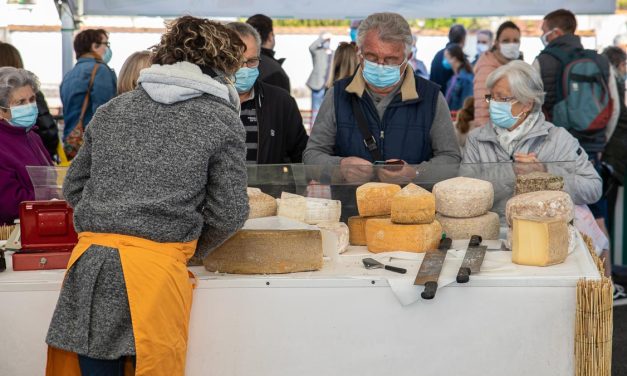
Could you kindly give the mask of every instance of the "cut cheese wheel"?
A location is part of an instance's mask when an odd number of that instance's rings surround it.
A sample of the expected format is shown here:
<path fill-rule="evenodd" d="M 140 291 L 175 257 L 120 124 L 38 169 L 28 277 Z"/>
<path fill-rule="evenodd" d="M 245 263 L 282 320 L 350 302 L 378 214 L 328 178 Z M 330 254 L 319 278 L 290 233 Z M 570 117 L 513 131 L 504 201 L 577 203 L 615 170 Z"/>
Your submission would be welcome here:
<path fill-rule="evenodd" d="M 495 240 L 499 239 L 500 231 L 500 222 L 498 214 L 491 212 L 477 217 L 469 218 L 461 218 L 447 217 L 440 214 L 436 214 L 436 219 L 439 221 L 446 236 L 453 239 L 470 239 L 472 235 L 479 235 L 485 240 Z"/>
<path fill-rule="evenodd" d="M 522 194 L 513 197 L 506 203 L 506 219 L 509 226 L 511 226 L 513 218 L 518 218 L 532 220 L 555 219 L 568 223 L 574 218 L 574 205 L 568 193 L 560 191 L 539 191 Z"/>
<path fill-rule="evenodd" d="M 493 207 L 494 194 L 494 190 L 491 182 L 482 180 L 464 177 L 458 177 L 445 180 L 434 185 L 433 190 L 436 202 L 436 211 L 445 216 L 459 218 L 467 218 L 479 216 L 488 212 Z"/>
<path fill-rule="evenodd" d="M 538 191 L 561 191 L 564 186 L 564 181 L 563 177 L 554 175 L 549 173 L 536 171 L 526 174 L 516 176 L 515 195 Z"/>
<path fill-rule="evenodd" d="M 432 193 L 414 184 L 410 183 L 392 198 L 391 209 L 391 221 L 398 224 L 425 224 L 433 222 L 435 218 L 435 197 Z"/>
<path fill-rule="evenodd" d="M 356 198 L 358 210 L 360 216 L 368 216 L 389 215 L 391 212 L 391 205 L 392 197 L 402 189 L 399 185 L 393 184 L 370 182 L 358 187 L 356 191 Z"/>
<path fill-rule="evenodd" d="M 323 255 L 335 259 L 340 254 L 347 250 L 349 243 L 349 230 L 347 225 L 342 222 L 323 222 L 316 225 L 322 230 L 323 250 Z"/>
<path fill-rule="evenodd" d="M 275 216 L 277 209 L 277 204 L 275 199 L 271 196 L 264 193 L 258 188 L 252 188 L 248 187 L 247 190 L 249 201 L 249 219 L 264 217 Z"/>
<path fill-rule="evenodd" d="M 429 224 L 423 224 L 407 225 L 395 224 L 389 219 L 369 219 L 366 223 L 366 234 L 368 250 L 374 253 L 393 251 L 403 251 L 420 253 L 437 247 L 441 238 L 442 230 L 440 223 L 436 220 Z"/>
<path fill-rule="evenodd" d="M 305 197 L 285 192 L 283 192 L 280 199 L 276 200 L 278 205 L 277 215 L 289 218 L 309 224 L 315 224 L 323 222 L 339 222 L 341 214 L 341 202 L 337 200 L 333 200 Z"/>
<path fill-rule="evenodd" d="M 320 230 L 241 230 L 207 256 L 203 261 L 205 267 L 208 271 L 238 274 L 276 274 L 309 271 L 322 269 L 323 261 L 322 234 Z"/>
<path fill-rule="evenodd" d="M 364 246 L 367 245 L 366 234 L 366 221 L 370 219 L 377 218 L 391 218 L 388 216 L 379 216 L 369 217 L 353 216 L 348 218 L 349 238 L 350 245 Z"/>
<path fill-rule="evenodd" d="M 564 262 L 568 254 L 569 242 L 569 230 L 566 222 L 559 220 L 552 219 L 539 221 L 528 220 L 515 218 L 513 221 L 512 240 L 512 261 L 517 264 L 535 266 L 546 266 L 558 264 Z"/>

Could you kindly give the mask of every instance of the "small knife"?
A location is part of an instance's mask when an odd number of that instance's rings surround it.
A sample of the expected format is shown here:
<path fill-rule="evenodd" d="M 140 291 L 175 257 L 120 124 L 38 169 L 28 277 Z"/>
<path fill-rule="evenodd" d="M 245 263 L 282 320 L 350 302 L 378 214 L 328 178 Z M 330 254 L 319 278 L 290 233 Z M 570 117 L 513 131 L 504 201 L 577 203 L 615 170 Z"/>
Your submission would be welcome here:
<path fill-rule="evenodd" d="M 403 274 L 404 274 L 408 271 L 406 269 L 383 264 L 376 260 L 372 258 L 364 258 L 366 259 L 362 259 L 362 261 L 366 269 L 374 269 L 383 268 L 387 270 Z"/>

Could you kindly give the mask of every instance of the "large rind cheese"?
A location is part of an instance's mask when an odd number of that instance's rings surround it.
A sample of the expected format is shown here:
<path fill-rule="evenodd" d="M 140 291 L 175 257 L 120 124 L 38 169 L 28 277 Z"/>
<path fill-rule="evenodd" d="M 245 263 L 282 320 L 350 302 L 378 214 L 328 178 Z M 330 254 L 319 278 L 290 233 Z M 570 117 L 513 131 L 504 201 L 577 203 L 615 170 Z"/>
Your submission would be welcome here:
<path fill-rule="evenodd" d="M 366 221 L 375 218 L 391 218 L 388 216 L 378 216 L 370 217 L 354 216 L 348 217 L 349 239 L 350 245 L 363 246 L 367 245 L 366 234 Z"/>
<path fill-rule="evenodd" d="M 564 181 L 563 177 L 544 172 L 535 171 L 527 174 L 519 175 L 516 177 L 515 190 L 515 195 L 538 191 L 562 191 L 564 186 Z"/>
<path fill-rule="evenodd" d="M 277 215 L 310 224 L 317 224 L 323 222 L 338 222 L 341 215 L 341 202 L 337 200 L 332 200 L 326 199 L 305 197 L 285 192 L 283 192 L 280 199 L 276 200 L 278 205 Z"/>
<path fill-rule="evenodd" d="M 338 255 L 346 251 L 349 245 L 349 230 L 347 225 L 342 222 L 322 222 L 315 225 L 320 228 L 322 232 L 323 246 L 323 255 L 329 257 L 334 258 Z"/>
<path fill-rule="evenodd" d="M 320 230 L 241 230 L 207 256 L 203 261 L 207 271 L 237 274 L 277 274 L 318 270 L 322 268 L 323 259 L 322 235 Z"/>
<path fill-rule="evenodd" d="M 436 211 L 439 213 L 449 217 L 462 218 L 467 218 L 479 216 L 485 214 L 492 208 L 494 199 L 494 191 L 492 183 L 487 181 L 464 177 L 458 177 L 445 180 L 434 185 L 433 190 L 436 202 Z"/>
<path fill-rule="evenodd" d="M 395 224 L 389 219 L 369 219 L 366 223 L 366 234 L 368 250 L 374 253 L 393 251 L 403 251 L 420 253 L 437 247 L 441 238 L 442 228 L 439 222 L 436 220 L 429 224 L 421 224 L 409 225 Z"/>
<path fill-rule="evenodd" d="M 391 212 L 391 204 L 393 196 L 398 193 L 401 189 L 400 185 L 384 183 L 371 182 L 360 186 L 356 191 L 356 198 L 358 210 L 360 216 L 370 216 L 389 215 Z"/>
<path fill-rule="evenodd" d="M 391 221 L 398 224 L 425 224 L 433 222 L 435 218 L 435 197 L 432 193 L 414 184 L 410 183 L 392 198 L 391 209 Z"/>
<path fill-rule="evenodd" d="M 560 191 L 539 191 L 522 194 L 513 197 L 506 203 L 506 221 L 511 227 L 513 218 L 517 218 L 533 220 L 555 219 L 568 223 L 574 218 L 574 205 L 568 193 Z"/>
<path fill-rule="evenodd" d="M 566 258 L 568 254 L 569 244 L 569 230 L 566 222 L 554 219 L 538 221 L 528 220 L 515 218 L 513 221 L 512 240 L 512 261 L 517 264 L 533 266 L 547 266 L 562 263 Z"/>
<path fill-rule="evenodd" d="M 500 222 L 498 214 L 493 212 L 489 212 L 478 217 L 468 218 L 461 218 L 447 217 L 440 214 L 436 214 L 436 218 L 442 226 L 443 231 L 447 236 L 448 238 L 457 239 L 470 239 L 472 235 L 479 235 L 485 240 L 495 240 L 499 239 L 500 231 Z"/>
<path fill-rule="evenodd" d="M 277 204 L 275 199 L 271 196 L 262 192 L 259 188 L 251 188 L 247 188 L 247 192 L 249 200 L 249 219 L 264 217 L 275 216 L 277 211 Z"/>

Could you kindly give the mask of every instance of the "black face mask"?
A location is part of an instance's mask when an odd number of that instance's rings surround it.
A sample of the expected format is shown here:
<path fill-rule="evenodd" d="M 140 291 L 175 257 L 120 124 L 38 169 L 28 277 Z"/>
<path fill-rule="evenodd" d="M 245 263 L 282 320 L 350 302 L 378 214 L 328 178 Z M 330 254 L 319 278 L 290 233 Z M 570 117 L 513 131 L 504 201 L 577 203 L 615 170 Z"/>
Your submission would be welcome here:
<path fill-rule="evenodd" d="M 206 65 L 198 65 L 200 68 L 202 73 L 208 75 L 213 78 L 217 77 L 218 75 L 212 68 Z"/>

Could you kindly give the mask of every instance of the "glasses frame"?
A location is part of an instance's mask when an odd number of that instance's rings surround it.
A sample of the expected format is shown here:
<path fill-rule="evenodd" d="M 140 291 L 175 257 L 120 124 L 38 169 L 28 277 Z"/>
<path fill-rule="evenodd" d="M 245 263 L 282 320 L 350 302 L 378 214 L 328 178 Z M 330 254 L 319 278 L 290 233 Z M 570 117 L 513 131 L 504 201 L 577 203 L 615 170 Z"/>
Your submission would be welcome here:
<path fill-rule="evenodd" d="M 491 94 L 486 94 L 485 97 L 486 102 L 489 103 L 493 100 L 496 102 L 504 103 L 505 102 L 512 102 L 516 101 L 516 98 L 514 97 L 495 98 L 493 98 Z"/>
<path fill-rule="evenodd" d="M 245 66 L 249 68 L 254 68 L 259 66 L 260 62 L 260 56 L 259 56 L 246 60 L 242 61 L 241 66 L 241 67 Z M 252 61 L 252 65 L 251 63 Z"/>
<path fill-rule="evenodd" d="M 100 42 L 97 44 L 101 45 L 105 45 L 110 48 L 111 47 L 111 43 L 108 41 L 106 42 Z"/>

